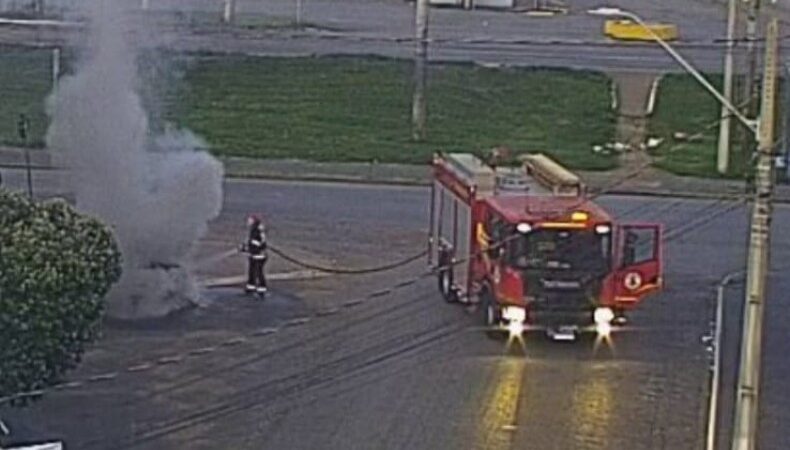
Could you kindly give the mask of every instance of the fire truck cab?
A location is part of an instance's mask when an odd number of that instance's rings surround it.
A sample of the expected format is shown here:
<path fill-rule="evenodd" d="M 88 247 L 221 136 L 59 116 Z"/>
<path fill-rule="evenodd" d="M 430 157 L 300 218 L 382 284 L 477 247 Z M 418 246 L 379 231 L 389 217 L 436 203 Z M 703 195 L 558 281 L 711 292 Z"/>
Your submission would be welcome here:
<path fill-rule="evenodd" d="M 509 330 L 512 335 L 531 329 L 543 330 L 554 339 L 573 340 L 580 332 L 591 331 L 608 335 L 613 328 L 625 322 L 625 313 L 638 305 L 644 297 L 660 290 L 662 284 L 661 241 L 662 228 L 659 224 L 619 223 L 603 208 L 585 196 L 585 187 L 578 177 L 544 155 L 526 155 L 518 183 L 507 183 L 505 174 L 487 165 L 471 154 L 447 154 L 434 158 L 429 245 L 429 262 L 436 271 L 440 293 L 447 302 L 477 303 L 484 325 L 491 329 Z M 505 189 L 506 184 L 517 189 Z"/>

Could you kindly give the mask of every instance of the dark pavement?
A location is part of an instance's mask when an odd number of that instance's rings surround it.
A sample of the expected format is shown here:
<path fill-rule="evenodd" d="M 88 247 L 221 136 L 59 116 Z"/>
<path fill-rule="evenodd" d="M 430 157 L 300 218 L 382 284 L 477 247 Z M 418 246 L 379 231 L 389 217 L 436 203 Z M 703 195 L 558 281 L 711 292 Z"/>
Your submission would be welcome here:
<path fill-rule="evenodd" d="M 694 449 L 703 447 L 710 357 L 700 339 L 710 333 L 716 282 L 725 274 L 744 266 L 747 209 L 722 202 L 608 196 L 600 201 L 627 220 L 665 222 L 670 234 L 666 255 L 667 287 L 632 316 L 632 329 L 614 336 L 612 348 L 585 341 L 563 345 L 528 335 L 524 350 L 484 336 L 476 313 L 442 302 L 430 278 L 362 302 L 346 303 L 413 277 L 425 269 L 421 261 L 388 274 L 275 284 L 273 298 L 259 303 L 230 291 L 213 292 L 211 306 L 175 317 L 165 324 L 133 327 L 110 324 L 105 338 L 70 378 L 87 381 L 94 375 L 116 370 L 119 377 L 47 394 L 40 402 L 23 411 L 0 410 L 1 416 L 32 423 L 50 433 L 65 434 L 72 449 L 144 448 L 149 449 L 477 448 L 604 449 Z M 334 258 L 343 267 L 379 264 L 422 249 L 427 217 L 427 189 L 415 188 L 229 181 L 226 185 L 226 207 L 207 239 L 232 239 L 236 220 L 252 209 L 266 212 L 273 224 L 275 241 Z M 767 336 L 763 448 L 786 448 L 782 430 L 788 423 L 780 402 L 787 394 L 786 346 L 780 334 Z M 790 242 L 778 232 L 774 234 L 774 260 L 787 260 Z M 785 310 L 770 310 L 766 326 L 779 333 Z M 771 303 L 779 307 L 783 285 L 771 290 Z M 779 207 L 775 223 L 787 221 L 790 209 Z M 146 360 L 156 362 L 149 370 L 127 371 Z"/>
<path fill-rule="evenodd" d="M 310 27 L 301 29 L 283 25 L 295 19 L 296 1 L 278 0 L 270 2 L 239 1 L 239 19 L 244 26 L 229 29 L 220 25 L 221 3 L 216 1 L 153 0 L 149 20 L 162 23 L 157 43 L 179 51 L 244 53 L 253 55 L 290 56 L 350 54 L 411 58 L 413 54 L 413 4 L 398 0 L 363 1 L 357 0 L 328 1 L 302 0 L 302 21 Z M 515 12 L 481 10 L 467 11 L 449 8 L 432 8 L 429 59 L 436 61 L 475 62 L 480 64 L 585 68 L 584 69 L 658 72 L 683 70 L 656 44 L 611 41 L 602 34 L 604 17 L 589 16 L 587 10 L 601 5 L 593 0 L 580 0 L 568 3 L 569 11 L 566 15 L 538 18 Z M 675 23 L 681 31 L 677 49 L 702 71 L 717 72 L 722 70 L 726 11 L 720 5 L 678 0 L 659 2 L 640 0 L 623 0 L 617 5 L 642 15 L 646 20 Z M 34 43 L 51 45 L 66 40 L 70 32 L 7 26 L 0 28 L 0 43 L 11 44 Z M 137 36 L 141 43 L 150 40 L 151 35 Z M 744 47 L 736 46 L 736 54 L 740 55 Z M 129 7 L 136 8 L 140 3 L 132 2 Z"/>

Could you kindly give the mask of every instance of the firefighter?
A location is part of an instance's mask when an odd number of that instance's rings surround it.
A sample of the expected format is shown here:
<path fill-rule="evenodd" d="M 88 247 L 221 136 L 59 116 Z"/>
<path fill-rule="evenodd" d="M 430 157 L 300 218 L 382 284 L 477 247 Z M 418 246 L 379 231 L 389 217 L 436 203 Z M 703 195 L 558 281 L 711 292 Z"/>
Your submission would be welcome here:
<path fill-rule="evenodd" d="M 267 259 L 267 244 L 264 224 L 258 216 L 250 215 L 247 221 L 249 231 L 247 241 L 244 247 L 248 255 L 248 278 L 245 291 L 248 293 L 256 292 L 259 296 L 264 296 L 267 292 L 267 285 L 264 270 Z"/>

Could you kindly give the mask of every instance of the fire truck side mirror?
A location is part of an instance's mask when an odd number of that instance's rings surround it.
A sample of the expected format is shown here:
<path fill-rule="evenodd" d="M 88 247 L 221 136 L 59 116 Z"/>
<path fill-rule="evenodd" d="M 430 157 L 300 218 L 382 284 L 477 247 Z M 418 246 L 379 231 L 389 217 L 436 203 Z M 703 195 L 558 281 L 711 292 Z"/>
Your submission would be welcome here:
<path fill-rule="evenodd" d="M 501 244 L 497 245 L 499 243 L 492 241 L 494 240 L 489 240 L 488 256 L 492 259 L 497 259 L 501 257 L 504 253 L 504 249 Z"/>

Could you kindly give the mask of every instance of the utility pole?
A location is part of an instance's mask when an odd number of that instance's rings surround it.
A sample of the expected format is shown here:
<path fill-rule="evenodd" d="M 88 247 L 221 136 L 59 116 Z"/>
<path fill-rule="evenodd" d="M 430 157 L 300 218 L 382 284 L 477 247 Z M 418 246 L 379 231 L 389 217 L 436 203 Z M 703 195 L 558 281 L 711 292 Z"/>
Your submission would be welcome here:
<path fill-rule="evenodd" d="M 755 117 L 758 111 L 759 95 L 758 87 L 756 82 L 757 64 L 757 55 L 755 46 L 755 42 L 757 38 L 757 27 L 761 0 L 747 0 L 749 4 L 748 7 L 746 27 L 746 59 L 747 71 L 743 86 L 743 91 L 742 95 L 746 105 L 744 111 L 745 117 Z M 750 170 L 747 165 L 751 159 L 755 142 L 753 136 L 750 132 L 743 133 L 742 148 L 742 159 L 746 165 L 746 170 Z"/>
<path fill-rule="evenodd" d="M 758 124 L 758 159 L 755 180 L 755 195 L 751 219 L 746 292 L 735 415 L 735 425 L 733 433 L 732 450 L 752 450 L 756 448 L 758 424 L 758 407 L 761 355 L 762 328 L 770 248 L 770 231 L 772 210 L 771 199 L 773 187 L 774 139 L 774 127 L 776 103 L 776 77 L 778 53 L 778 19 L 772 19 L 767 30 L 761 108 Z"/>
<path fill-rule="evenodd" d="M 225 0 L 225 4 L 223 18 L 224 22 L 230 24 L 234 22 L 236 13 L 236 0 Z"/>
<path fill-rule="evenodd" d="M 417 0 L 415 14 L 415 37 L 414 86 L 412 109 L 412 136 L 415 141 L 422 141 L 426 135 L 427 108 L 425 94 L 427 62 L 428 38 L 429 0 Z"/>
<path fill-rule="evenodd" d="M 303 5 L 303 0 L 296 0 L 296 27 L 300 27 L 302 23 Z"/>
<path fill-rule="evenodd" d="M 784 165 L 784 177 L 783 182 L 786 183 L 790 182 L 790 64 L 784 64 L 784 97 L 783 104 L 784 112 L 783 116 L 784 118 L 782 140 L 782 154 Z"/>
<path fill-rule="evenodd" d="M 735 29 L 737 10 L 737 0 L 729 0 L 727 26 L 727 46 L 724 63 L 723 86 L 723 94 L 727 101 L 732 102 L 733 92 L 733 53 Z M 731 114 L 725 105 L 722 105 L 717 156 L 717 169 L 720 174 L 726 174 L 728 170 L 729 164 L 731 134 L 731 123 L 730 118 Z"/>
<path fill-rule="evenodd" d="M 55 46 L 52 53 L 52 90 L 55 95 L 58 87 L 61 63 L 61 49 Z"/>

